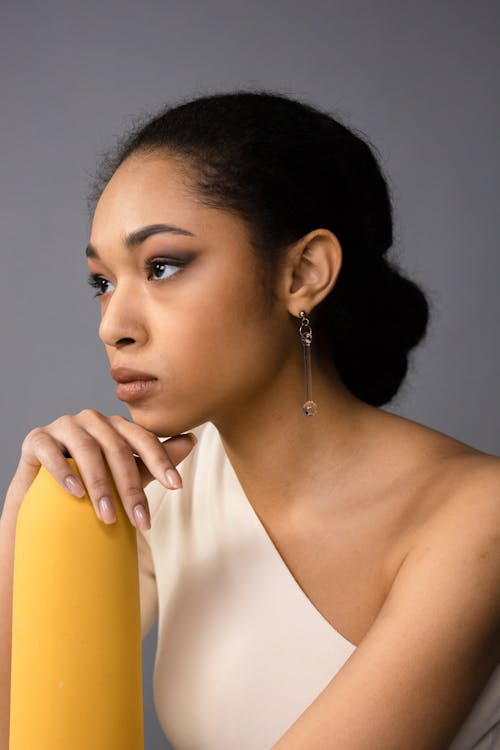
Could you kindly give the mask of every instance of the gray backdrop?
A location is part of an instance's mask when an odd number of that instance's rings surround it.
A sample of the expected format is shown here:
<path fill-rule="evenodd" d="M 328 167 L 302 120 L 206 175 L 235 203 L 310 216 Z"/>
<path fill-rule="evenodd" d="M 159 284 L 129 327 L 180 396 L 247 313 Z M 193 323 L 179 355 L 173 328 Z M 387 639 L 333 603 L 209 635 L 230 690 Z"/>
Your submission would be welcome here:
<path fill-rule="evenodd" d="M 51 0 L 18 3 L 2 0 L 0 7 L 1 176 L 0 183 L 1 248 L 1 499 L 16 468 L 21 441 L 30 429 L 86 407 L 129 416 L 125 406 L 115 398 L 104 348 L 97 335 L 98 305 L 86 283 L 85 246 L 89 236 L 84 194 L 99 153 L 137 116 L 180 97 L 247 86 L 272 87 L 340 113 L 346 121 L 366 133 L 378 149 L 393 190 L 396 216 L 397 256 L 410 275 L 424 285 L 434 304 L 434 315 L 426 341 L 416 350 L 405 386 L 387 409 L 441 430 L 484 451 L 500 455 L 499 355 L 498 154 L 499 4 L 492 2 L 404 2 L 389 0 L 243 3 L 238 0 L 155 1 Z M 151 675 L 156 635 L 155 628 L 144 643 L 144 682 L 147 750 L 167 747 L 152 708 Z"/>

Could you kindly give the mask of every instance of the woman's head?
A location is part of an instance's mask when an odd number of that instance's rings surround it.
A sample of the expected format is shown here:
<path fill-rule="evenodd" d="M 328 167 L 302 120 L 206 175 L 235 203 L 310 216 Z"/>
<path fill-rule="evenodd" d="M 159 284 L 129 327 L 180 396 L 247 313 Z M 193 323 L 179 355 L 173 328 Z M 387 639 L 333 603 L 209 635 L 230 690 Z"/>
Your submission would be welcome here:
<path fill-rule="evenodd" d="M 163 301 L 172 314 L 169 337 L 179 335 L 176 344 L 183 347 L 183 316 L 199 311 L 213 317 L 215 305 L 222 338 L 234 315 L 241 318 L 233 334 L 248 331 L 241 341 L 228 339 L 229 357 L 242 358 L 242 371 L 254 370 L 261 387 L 274 368 L 279 368 L 293 340 L 300 353 L 298 330 L 300 308 L 311 314 L 315 362 L 334 368 L 351 393 L 370 404 L 382 405 L 392 398 L 406 374 L 408 352 L 423 338 L 429 318 L 426 296 L 384 257 L 392 244 L 392 215 L 387 185 L 371 149 L 363 139 L 329 115 L 309 105 L 276 93 L 245 91 L 201 97 L 164 110 L 133 130 L 101 164 L 88 200 L 93 219 L 91 244 L 117 252 L 124 234 L 147 224 L 172 223 L 192 231 L 198 237 L 159 234 L 149 239 L 148 258 L 154 245 L 157 257 L 175 256 L 174 249 L 199 253 L 190 264 L 164 285 Z M 114 330 L 109 310 L 119 302 L 116 294 L 103 302 L 102 336 L 115 352 L 114 359 L 135 366 L 133 347 L 119 353 L 115 342 L 134 340 L 130 332 Z M 206 240 L 216 261 L 212 288 L 205 287 L 207 295 L 219 295 L 209 301 L 195 281 L 204 266 L 202 246 Z M 129 324 L 140 326 L 139 307 L 147 302 L 129 285 Z M 263 372 L 244 355 L 258 356 L 260 330 L 260 347 L 273 349 L 270 366 Z M 289 285 L 293 273 L 306 284 Z M 209 326 L 202 334 L 214 337 L 214 329 Z M 208 351 L 215 346 L 215 341 L 205 340 Z M 102 269 L 95 272 L 109 280 Z"/>

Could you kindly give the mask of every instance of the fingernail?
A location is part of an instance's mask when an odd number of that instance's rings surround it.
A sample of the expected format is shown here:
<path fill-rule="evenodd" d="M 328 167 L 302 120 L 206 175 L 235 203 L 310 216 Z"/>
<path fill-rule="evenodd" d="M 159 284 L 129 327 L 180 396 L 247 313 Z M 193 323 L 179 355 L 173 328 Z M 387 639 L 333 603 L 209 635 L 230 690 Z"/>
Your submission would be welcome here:
<path fill-rule="evenodd" d="M 139 527 L 144 530 L 147 530 L 149 527 L 147 516 L 145 510 L 143 506 L 139 504 L 134 507 L 133 512 L 135 518 Z"/>
<path fill-rule="evenodd" d="M 109 498 L 104 497 L 99 500 L 98 504 L 104 523 L 112 523 L 116 520 L 114 510 L 111 502 Z"/>
<path fill-rule="evenodd" d="M 69 474 L 64 480 L 64 484 L 70 493 L 78 497 L 82 497 L 85 493 L 85 489 L 79 480 L 75 477 Z"/>
<path fill-rule="evenodd" d="M 182 481 L 178 472 L 174 469 L 168 468 L 165 473 L 165 478 L 167 483 L 172 489 L 176 489 L 182 487 Z"/>

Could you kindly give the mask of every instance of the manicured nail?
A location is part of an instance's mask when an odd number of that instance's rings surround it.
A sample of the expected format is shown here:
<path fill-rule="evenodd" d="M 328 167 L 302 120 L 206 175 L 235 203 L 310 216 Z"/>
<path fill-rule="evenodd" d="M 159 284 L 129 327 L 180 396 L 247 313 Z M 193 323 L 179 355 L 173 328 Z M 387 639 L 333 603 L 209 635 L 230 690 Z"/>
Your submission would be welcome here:
<path fill-rule="evenodd" d="M 77 478 L 72 475 L 68 475 L 64 480 L 64 484 L 70 493 L 78 497 L 82 497 L 85 493 L 85 489 L 81 483 Z"/>
<path fill-rule="evenodd" d="M 139 504 L 134 507 L 133 513 L 138 525 L 140 529 L 147 530 L 149 527 L 149 525 L 147 517 L 146 512 L 143 506 Z"/>
<path fill-rule="evenodd" d="M 167 483 L 172 489 L 176 489 L 182 487 L 182 481 L 180 476 L 178 472 L 174 469 L 168 468 L 165 473 L 165 478 Z"/>
<path fill-rule="evenodd" d="M 104 497 L 99 500 L 98 504 L 104 522 L 109 524 L 115 522 L 116 519 L 112 503 L 109 498 Z"/>

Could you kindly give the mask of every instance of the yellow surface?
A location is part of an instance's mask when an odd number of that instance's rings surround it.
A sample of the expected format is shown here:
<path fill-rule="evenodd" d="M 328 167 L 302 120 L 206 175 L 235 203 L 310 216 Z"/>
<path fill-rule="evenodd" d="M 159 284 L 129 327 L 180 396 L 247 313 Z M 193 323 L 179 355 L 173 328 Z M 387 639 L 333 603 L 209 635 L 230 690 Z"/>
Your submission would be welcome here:
<path fill-rule="evenodd" d="M 98 520 L 87 494 L 81 500 L 66 492 L 42 466 L 21 505 L 16 528 L 14 575 L 10 737 L 9 750 L 144 750 L 140 607 L 136 534 L 113 487 L 117 521 L 109 526 Z M 72 458 L 67 461 L 75 473 L 80 475 Z"/>

